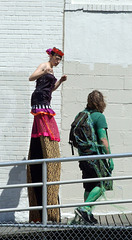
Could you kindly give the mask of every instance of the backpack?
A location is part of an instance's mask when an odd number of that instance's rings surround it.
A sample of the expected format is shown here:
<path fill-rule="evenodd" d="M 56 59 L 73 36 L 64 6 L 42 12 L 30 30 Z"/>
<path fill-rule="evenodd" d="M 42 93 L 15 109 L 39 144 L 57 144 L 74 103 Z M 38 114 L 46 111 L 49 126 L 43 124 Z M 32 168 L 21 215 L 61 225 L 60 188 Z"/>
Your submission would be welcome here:
<path fill-rule="evenodd" d="M 78 113 L 71 125 L 71 127 L 69 137 L 69 144 L 71 144 L 72 154 L 73 156 L 74 154 L 73 146 L 74 147 L 76 148 L 85 155 L 90 154 L 90 152 L 98 152 L 97 145 L 97 139 L 93 125 L 93 124 L 90 112 L 89 112 L 85 110 L 83 111 Z"/>

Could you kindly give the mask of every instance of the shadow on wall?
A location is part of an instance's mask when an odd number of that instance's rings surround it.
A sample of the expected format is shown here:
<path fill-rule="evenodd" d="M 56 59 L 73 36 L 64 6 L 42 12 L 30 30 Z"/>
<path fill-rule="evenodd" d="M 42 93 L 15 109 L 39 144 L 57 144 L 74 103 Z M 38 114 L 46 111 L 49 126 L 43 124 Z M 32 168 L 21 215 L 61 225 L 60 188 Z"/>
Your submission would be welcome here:
<path fill-rule="evenodd" d="M 20 199 L 20 195 L 22 188 L 12 188 L 10 189 L 3 189 L 3 190 L 0 196 L 0 209 L 11 208 L 15 208 L 18 206 Z M 7 185 L 16 184 L 21 184 L 26 182 L 26 167 L 25 165 L 21 165 L 19 166 L 15 166 L 10 170 L 9 177 L 7 184 Z M 15 222 L 15 212 L 3 212 L 5 213 L 0 213 L 0 222 Z M 23 160 L 25 160 L 24 158 Z"/>

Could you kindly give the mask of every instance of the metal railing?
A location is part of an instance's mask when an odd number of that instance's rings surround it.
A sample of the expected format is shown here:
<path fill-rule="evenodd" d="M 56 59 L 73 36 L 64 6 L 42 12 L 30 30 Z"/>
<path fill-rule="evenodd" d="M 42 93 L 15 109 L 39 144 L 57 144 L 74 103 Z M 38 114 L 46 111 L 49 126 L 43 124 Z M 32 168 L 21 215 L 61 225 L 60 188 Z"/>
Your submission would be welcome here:
<path fill-rule="evenodd" d="M 6 208 L 0 209 L 0 213 L 3 212 L 27 211 L 34 210 L 42 210 L 42 224 L 46 226 L 47 224 L 47 209 L 58 208 L 65 208 L 83 206 L 90 205 L 88 206 L 97 205 L 115 204 L 128 203 L 132 203 L 132 199 L 118 200 L 117 202 L 116 200 L 110 201 L 89 202 L 85 203 L 68 204 L 48 205 L 47 204 L 47 186 L 50 185 L 56 185 L 71 184 L 89 182 L 103 181 L 110 180 L 125 180 L 132 179 L 132 176 L 124 176 L 112 177 L 94 178 L 75 180 L 63 181 L 51 182 L 47 182 L 47 163 L 50 162 L 68 162 L 81 161 L 94 160 L 116 158 L 125 158 L 132 157 L 132 153 L 124 153 L 122 154 L 109 154 L 101 155 L 83 156 L 64 158 L 56 158 L 32 160 L 28 160 L 14 162 L 0 163 L 0 167 L 27 165 L 42 164 L 42 182 L 38 183 L 30 183 L 18 184 L 8 185 L 0 187 L 0 189 L 18 188 L 29 187 L 35 187 L 42 186 L 42 206 L 28 207 L 24 208 Z"/>

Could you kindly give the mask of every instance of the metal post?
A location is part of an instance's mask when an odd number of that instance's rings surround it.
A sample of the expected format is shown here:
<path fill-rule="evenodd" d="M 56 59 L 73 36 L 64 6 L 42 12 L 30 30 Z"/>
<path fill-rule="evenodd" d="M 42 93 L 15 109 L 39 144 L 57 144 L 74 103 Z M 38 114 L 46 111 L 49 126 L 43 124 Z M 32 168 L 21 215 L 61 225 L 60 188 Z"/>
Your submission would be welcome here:
<path fill-rule="evenodd" d="M 43 184 L 42 191 L 42 207 L 43 205 L 42 214 L 42 223 L 45 225 L 47 225 L 47 164 L 45 160 L 42 164 L 42 180 Z"/>

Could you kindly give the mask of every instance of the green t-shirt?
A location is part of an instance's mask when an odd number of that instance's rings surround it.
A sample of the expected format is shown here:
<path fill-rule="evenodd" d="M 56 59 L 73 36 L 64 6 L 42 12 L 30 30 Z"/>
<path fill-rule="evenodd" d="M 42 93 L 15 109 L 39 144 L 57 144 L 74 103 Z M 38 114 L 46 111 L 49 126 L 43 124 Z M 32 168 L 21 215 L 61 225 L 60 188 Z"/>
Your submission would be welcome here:
<path fill-rule="evenodd" d="M 90 111 L 92 120 L 93 121 L 93 125 L 95 132 L 95 133 L 97 137 L 97 141 L 99 145 L 100 143 L 100 142 L 98 134 L 98 130 L 102 128 L 106 129 L 108 128 L 105 116 L 101 113 L 99 112 L 94 111 Z M 100 146 L 98 149 L 100 153 L 101 154 L 103 154 L 104 153 L 102 148 Z"/>
<path fill-rule="evenodd" d="M 105 128 L 103 129 L 107 129 L 108 128 L 105 116 L 101 113 L 99 112 L 95 112 L 89 111 L 91 112 L 91 116 L 93 123 L 94 128 L 96 133 L 97 133 L 98 129 Z"/>

